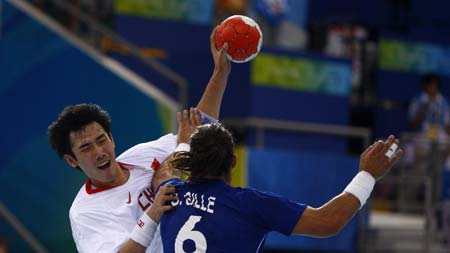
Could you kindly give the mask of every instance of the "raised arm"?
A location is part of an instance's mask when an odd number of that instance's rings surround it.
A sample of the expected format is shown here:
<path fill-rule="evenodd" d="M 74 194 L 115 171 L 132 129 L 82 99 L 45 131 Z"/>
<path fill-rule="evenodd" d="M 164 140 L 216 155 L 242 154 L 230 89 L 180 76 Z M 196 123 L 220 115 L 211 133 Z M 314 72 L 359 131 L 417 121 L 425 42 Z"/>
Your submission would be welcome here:
<path fill-rule="evenodd" d="M 322 206 L 318 208 L 307 207 L 298 221 L 292 233 L 319 237 L 325 237 L 335 235 L 346 225 L 362 206 L 369 195 L 376 180 L 381 179 L 389 170 L 393 165 L 403 154 L 403 150 L 389 151 L 393 144 L 398 146 L 399 140 L 392 135 L 385 141 L 377 141 L 363 152 L 360 158 L 360 171 L 358 174 L 342 193 L 331 200 Z"/>
<path fill-rule="evenodd" d="M 215 65 L 213 73 L 197 106 L 198 109 L 212 117 L 218 119 L 223 96 L 231 69 L 231 65 L 230 61 L 226 57 L 226 50 L 228 49 L 228 45 L 226 44 L 219 50 L 216 48 L 214 40 L 215 36 L 216 27 L 211 34 L 210 39 L 210 47 L 214 62 Z"/>

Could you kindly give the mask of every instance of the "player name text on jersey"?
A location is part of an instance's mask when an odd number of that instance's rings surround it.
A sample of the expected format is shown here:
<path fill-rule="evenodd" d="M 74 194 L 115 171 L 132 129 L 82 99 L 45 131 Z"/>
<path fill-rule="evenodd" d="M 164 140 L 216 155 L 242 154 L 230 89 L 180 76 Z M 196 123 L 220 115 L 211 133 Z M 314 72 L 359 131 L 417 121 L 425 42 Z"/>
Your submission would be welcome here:
<path fill-rule="evenodd" d="M 184 205 L 191 206 L 197 209 L 210 213 L 214 213 L 214 209 L 213 208 L 215 204 L 216 197 L 212 196 L 206 196 L 202 194 L 200 195 L 196 193 L 192 192 L 186 192 L 183 196 L 183 198 L 180 198 L 176 201 L 171 202 L 172 206 Z"/>

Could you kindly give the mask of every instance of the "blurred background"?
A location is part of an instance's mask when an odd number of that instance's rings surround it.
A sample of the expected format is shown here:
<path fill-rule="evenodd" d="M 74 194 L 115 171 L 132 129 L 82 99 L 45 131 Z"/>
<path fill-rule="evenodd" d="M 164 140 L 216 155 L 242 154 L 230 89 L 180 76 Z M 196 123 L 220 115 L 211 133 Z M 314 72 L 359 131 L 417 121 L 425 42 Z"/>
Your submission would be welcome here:
<path fill-rule="evenodd" d="M 111 114 L 118 154 L 136 143 L 151 140 L 176 129 L 176 112 L 189 106 L 195 106 L 214 68 L 209 47 L 209 36 L 213 28 L 230 15 L 239 14 L 253 17 L 262 28 L 264 41 L 260 54 L 250 63 L 233 64 L 220 118 L 234 133 L 238 146 L 238 165 L 234 172 L 233 184 L 268 190 L 316 207 L 342 191 L 358 170 L 359 154 L 373 141 L 386 138 L 391 133 L 399 137 L 406 152 L 404 157 L 375 188 L 371 200 L 339 235 L 325 239 L 319 239 L 270 233 L 264 252 L 450 252 L 450 166 L 449 151 L 450 115 L 448 101 L 450 92 L 450 2 L 442 0 L 343 0 L 337 1 L 315 0 L 15 0 L 0 0 L 0 113 L 1 117 L 0 174 L 0 252 L 75 252 L 68 216 L 69 206 L 86 177 L 58 159 L 47 143 L 46 128 L 66 105 L 84 102 L 98 103 Z"/>

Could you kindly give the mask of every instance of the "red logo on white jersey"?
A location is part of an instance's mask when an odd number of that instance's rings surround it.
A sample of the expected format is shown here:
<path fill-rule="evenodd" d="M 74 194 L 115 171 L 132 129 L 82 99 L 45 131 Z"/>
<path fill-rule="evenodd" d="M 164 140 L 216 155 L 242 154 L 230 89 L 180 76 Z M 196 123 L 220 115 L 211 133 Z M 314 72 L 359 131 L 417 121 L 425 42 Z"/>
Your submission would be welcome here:
<path fill-rule="evenodd" d="M 137 225 L 141 228 L 146 224 L 140 219 L 139 220 Z"/>
<path fill-rule="evenodd" d="M 155 170 L 156 171 L 160 166 L 161 165 L 159 161 L 155 158 L 154 159 L 151 165 L 151 168 Z"/>
<path fill-rule="evenodd" d="M 141 208 L 142 211 L 145 211 L 154 201 L 154 195 L 151 189 L 149 188 L 145 188 L 139 195 L 137 199 L 138 203 Z"/>

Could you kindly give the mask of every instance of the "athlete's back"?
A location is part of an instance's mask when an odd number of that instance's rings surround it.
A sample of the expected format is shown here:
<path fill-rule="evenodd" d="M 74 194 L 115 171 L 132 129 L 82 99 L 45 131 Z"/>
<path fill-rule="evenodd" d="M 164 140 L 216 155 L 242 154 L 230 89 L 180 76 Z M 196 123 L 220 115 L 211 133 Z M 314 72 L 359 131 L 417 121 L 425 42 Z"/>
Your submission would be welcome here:
<path fill-rule="evenodd" d="M 165 253 L 177 252 L 260 252 L 267 233 L 274 230 L 289 236 L 306 206 L 269 193 L 265 193 L 252 189 L 231 187 L 222 180 L 209 180 L 190 182 L 183 182 L 173 179 L 170 183 L 176 186 L 179 199 L 175 210 L 164 215 L 161 221 L 161 234 Z"/>

